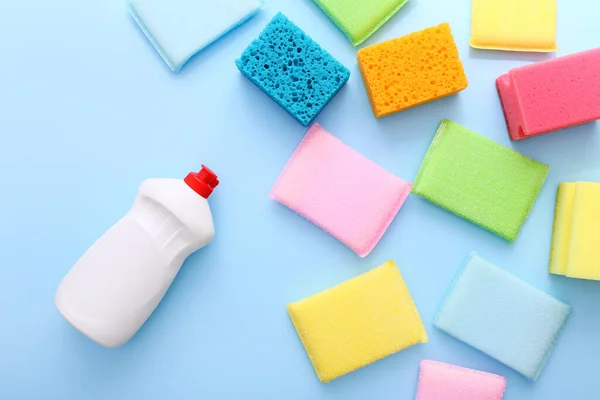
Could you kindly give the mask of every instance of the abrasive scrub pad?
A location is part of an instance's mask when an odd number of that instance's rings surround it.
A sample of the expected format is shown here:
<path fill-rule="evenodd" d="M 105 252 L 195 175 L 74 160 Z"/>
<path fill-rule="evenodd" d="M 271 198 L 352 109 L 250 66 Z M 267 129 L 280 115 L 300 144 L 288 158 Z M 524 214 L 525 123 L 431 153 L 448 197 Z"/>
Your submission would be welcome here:
<path fill-rule="evenodd" d="M 589 50 L 516 68 L 497 78 L 496 83 L 498 93 L 501 101 L 510 138 L 516 140 L 534 136 L 600 119 L 600 52 L 600 48 Z"/>
<path fill-rule="evenodd" d="M 481 371 L 429 360 L 423 360 L 420 364 L 420 372 L 416 400 L 502 400 L 506 385 L 506 379 L 502 376 Z"/>
<path fill-rule="evenodd" d="M 329 289 L 300 301 L 288 305 L 288 312 L 316 372 L 321 382 L 327 382 L 415 344 L 427 342 L 427 334 L 404 281 L 396 265 L 392 260 L 365 273 Z"/>
<path fill-rule="evenodd" d="M 303 125 L 307 127 L 349 79 L 350 71 L 346 68 L 299 28 L 279 12 L 264 29 L 257 39 L 250 44 L 235 63 L 242 73 Z"/>
<path fill-rule="evenodd" d="M 570 312 L 571 307 L 520 280 L 507 272 L 489 263 L 472 253 L 467 262 L 459 273 L 439 310 L 434 322 L 435 326 L 458 339 L 492 357 L 515 370 L 531 380 L 537 379 L 548 358 Z"/>
<path fill-rule="evenodd" d="M 350 40 L 353 46 L 359 45 L 381 27 L 385 23 L 403 6 L 409 1 L 406 0 L 314 0 L 329 17 Z"/>
<path fill-rule="evenodd" d="M 285 205 L 314 223 L 341 241 L 353 250 L 361 257 L 368 255 L 379 241 L 398 212 L 410 192 L 412 184 L 395 176 L 351 148 L 315 123 L 310 129 L 288 162 L 271 191 L 270 197 Z"/>
<path fill-rule="evenodd" d="M 443 208 L 456 214 L 510 241 L 515 240 L 537 197 L 549 171 L 549 167 L 501 145 L 460 125 L 445 119 L 438 129 L 419 170 L 412 192 Z"/>
<path fill-rule="evenodd" d="M 359 66 L 375 117 L 379 118 L 408 108 L 459 92 L 467 87 L 468 82 L 448 22 L 430 28 L 360 49 L 357 56 Z"/>
<path fill-rule="evenodd" d="M 127 0 L 127 5 L 132 16 L 152 44 L 173 72 L 179 72 L 183 66 L 192 56 L 236 27 L 242 24 L 257 13 L 263 5 L 261 0 L 221 0 L 213 2 L 204 2 L 196 0 Z"/>
<path fill-rule="evenodd" d="M 550 272 L 572 278 L 600 280 L 600 247 L 597 242 L 600 235 L 600 183 L 588 182 L 578 182 L 574 183 L 560 183 L 557 195 L 551 254 Z"/>
<path fill-rule="evenodd" d="M 470 45 L 475 48 L 485 49 L 538 52 L 552 52 L 557 50 L 556 43 L 556 24 L 557 4 L 556 0 L 472 0 L 471 25 L 471 32 Z"/>

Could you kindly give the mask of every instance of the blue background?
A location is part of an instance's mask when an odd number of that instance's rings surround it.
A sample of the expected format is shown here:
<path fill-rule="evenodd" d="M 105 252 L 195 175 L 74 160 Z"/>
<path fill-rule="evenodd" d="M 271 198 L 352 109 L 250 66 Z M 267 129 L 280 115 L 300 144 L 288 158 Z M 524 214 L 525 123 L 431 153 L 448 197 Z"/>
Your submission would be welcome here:
<path fill-rule="evenodd" d="M 413 399 L 421 359 L 433 359 L 502 374 L 509 379 L 505 399 L 597 398 L 600 320 L 600 284 L 547 275 L 556 186 L 561 181 L 600 180 L 600 129 L 597 122 L 510 144 L 493 80 L 513 67 L 555 56 L 472 50 L 469 46 L 470 1 L 413 0 L 363 45 L 369 45 L 449 20 L 470 82 L 462 93 L 377 120 L 373 116 L 355 58 L 357 51 L 325 15 L 309 0 L 271 0 L 262 13 L 195 57 L 179 75 L 172 74 L 127 13 L 122 1 L 34 0 L 0 3 L 0 183 L 0 399 Z M 268 199 L 269 190 L 306 130 L 238 72 L 233 62 L 279 9 L 352 71 L 349 82 L 316 120 L 351 146 L 403 179 L 412 180 L 440 121 L 446 117 L 551 166 L 550 175 L 517 241 L 512 244 L 415 196 L 410 197 L 373 253 L 364 259 L 286 208 Z M 114 351 L 96 345 L 72 329 L 54 308 L 53 295 L 62 277 L 88 247 L 130 208 L 140 182 L 149 177 L 183 177 L 203 162 L 217 172 L 222 183 L 211 198 L 217 233 L 214 243 L 190 257 L 156 312 L 130 342 Z M 391 257 L 398 263 L 430 335 L 429 344 L 415 346 L 327 384 L 319 383 L 287 314 L 285 306 L 377 266 Z M 501 364 L 431 327 L 434 313 L 460 264 L 471 250 L 573 306 L 573 312 L 538 382 L 531 383 Z M 600 46 L 597 2 L 578 0 L 577 7 L 558 1 L 558 56 Z"/>

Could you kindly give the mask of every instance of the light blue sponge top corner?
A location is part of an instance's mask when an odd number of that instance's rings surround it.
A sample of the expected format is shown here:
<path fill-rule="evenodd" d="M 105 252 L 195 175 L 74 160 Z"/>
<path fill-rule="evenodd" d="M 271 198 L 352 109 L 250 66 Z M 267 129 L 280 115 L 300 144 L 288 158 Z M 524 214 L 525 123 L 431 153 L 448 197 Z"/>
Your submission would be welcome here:
<path fill-rule="evenodd" d="M 194 55 L 233 29 L 248 20 L 264 7 L 264 0 L 220 0 L 216 2 L 203 2 L 195 0 L 125 0 L 128 10 L 140 28 L 173 72 L 179 72 L 188 60 Z"/>
<path fill-rule="evenodd" d="M 531 380 L 537 379 L 547 360 L 571 310 L 570 306 L 533 287 L 500 268 L 471 253 L 464 266 L 458 274 L 439 310 L 435 318 L 434 325 L 449 334 L 485 353 L 519 372 Z"/>
<path fill-rule="evenodd" d="M 308 126 L 348 80 L 351 72 L 321 47 L 308 35 L 287 18 L 284 14 L 278 12 L 259 35 L 245 50 L 235 64 L 241 72 L 302 124 Z"/>

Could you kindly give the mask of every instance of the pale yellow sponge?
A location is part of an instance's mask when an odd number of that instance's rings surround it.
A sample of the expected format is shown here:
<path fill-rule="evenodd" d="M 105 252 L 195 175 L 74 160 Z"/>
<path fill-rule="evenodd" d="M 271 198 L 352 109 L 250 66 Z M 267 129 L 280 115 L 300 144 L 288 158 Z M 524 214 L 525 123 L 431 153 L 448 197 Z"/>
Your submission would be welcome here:
<path fill-rule="evenodd" d="M 427 334 L 404 281 L 394 261 L 388 262 L 370 271 L 320 293 L 300 301 L 288 305 L 288 312 L 319 378 L 323 382 L 327 382 L 415 344 L 427 342 Z"/>
<path fill-rule="evenodd" d="M 548 52 L 556 51 L 556 0 L 472 0 L 471 25 L 471 34 L 470 45 L 475 48 L 501 50 Z"/>
<path fill-rule="evenodd" d="M 600 247 L 597 242 L 600 235 L 600 183 L 577 182 L 575 183 L 560 183 L 557 195 L 557 201 L 551 253 L 550 272 L 573 278 L 600 280 Z"/>
<path fill-rule="evenodd" d="M 575 188 L 575 183 L 560 183 L 557 191 L 555 213 L 550 260 L 550 272 L 556 274 L 565 275 L 567 268 L 573 211 L 573 207 Z"/>

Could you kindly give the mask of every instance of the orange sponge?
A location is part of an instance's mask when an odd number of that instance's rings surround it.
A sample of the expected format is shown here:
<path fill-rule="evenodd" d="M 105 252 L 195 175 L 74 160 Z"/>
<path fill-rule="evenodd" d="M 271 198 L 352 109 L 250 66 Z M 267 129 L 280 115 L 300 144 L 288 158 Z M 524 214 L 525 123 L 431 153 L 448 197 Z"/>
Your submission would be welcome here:
<path fill-rule="evenodd" d="M 427 102 L 459 92 L 467 87 L 468 83 L 448 22 L 430 28 L 364 48 L 358 51 L 358 63 L 370 99 L 374 114 L 378 118 Z"/>

